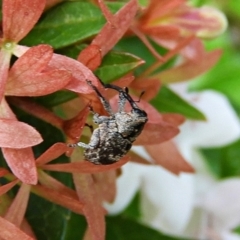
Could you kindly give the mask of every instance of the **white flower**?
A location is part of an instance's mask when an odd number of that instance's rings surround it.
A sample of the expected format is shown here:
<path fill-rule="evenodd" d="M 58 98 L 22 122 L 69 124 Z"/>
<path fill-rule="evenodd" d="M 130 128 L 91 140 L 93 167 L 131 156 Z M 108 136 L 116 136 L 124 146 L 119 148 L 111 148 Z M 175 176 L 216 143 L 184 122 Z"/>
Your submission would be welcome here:
<path fill-rule="evenodd" d="M 197 150 L 198 147 L 219 147 L 228 144 L 240 137 L 240 125 L 237 116 L 227 100 L 222 94 L 212 91 L 205 91 L 201 93 L 185 94 L 184 97 L 204 113 L 207 119 L 207 122 L 191 121 L 186 121 L 181 128 L 181 132 L 175 140 L 178 147 L 183 156 L 193 165 L 196 170 L 196 174 L 183 174 L 176 176 L 162 168 L 157 166 L 145 166 L 133 163 L 129 163 L 123 167 L 123 173 L 119 178 L 117 184 L 117 196 L 114 204 L 106 204 L 107 211 L 113 214 L 122 211 L 132 199 L 136 192 L 140 191 L 141 200 L 142 220 L 145 223 L 163 232 L 175 235 L 193 237 L 206 237 L 209 229 L 205 225 L 206 216 L 214 213 L 209 211 L 210 197 L 206 197 L 218 187 L 218 183 L 207 169 L 200 155 Z M 230 225 L 219 225 L 222 230 L 221 237 L 228 236 L 236 237 L 230 231 L 232 227 L 236 227 L 235 217 Z M 145 150 L 138 148 L 134 148 L 138 153 L 145 154 L 149 158 Z M 222 216 L 215 214 L 216 222 L 219 222 Z M 240 207 L 240 198 L 238 197 L 236 205 Z M 228 204 L 225 211 L 228 212 Z M 197 213 L 199 217 L 196 219 Z"/>

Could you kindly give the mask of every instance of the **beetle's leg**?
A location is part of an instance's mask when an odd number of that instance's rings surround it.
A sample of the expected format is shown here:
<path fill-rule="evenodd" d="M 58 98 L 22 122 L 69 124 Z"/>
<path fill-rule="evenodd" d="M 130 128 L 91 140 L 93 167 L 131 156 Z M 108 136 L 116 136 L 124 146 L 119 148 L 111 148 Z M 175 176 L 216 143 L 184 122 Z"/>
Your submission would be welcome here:
<path fill-rule="evenodd" d="M 91 125 L 87 123 L 85 123 L 85 126 L 89 127 L 89 128 L 91 132 L 92 134 L 94 130 L 92 125 Z"/>
<path fill-rule="evenodd" d="M 109 103 L 102 95 L 96 87 L 96 86 L 93 85 L 91 81 L 87 80 L 86 80 L 89 86 L 91 86 L 98 96 L 99 97 L 104 108 L 108 113 L 110 116 L 114 115 L 114 114 L 111 107 Z"/>
<path fill-rule="evenodd" d="M 95 129 L 93 132 L 92 137 L 91 135 L 91 139 L 89 143 L 90 144 L 86 144 L 82 142 L 80 142 L 72 144 L 68 144 L 68 147 L 75 147 L 79 146 L 85 149 L 93 149 L 97 147 L 99 143 L 100 139 L 100 132 L 99 132 L 100 130 L 99 129 Z"/>
<path fill-rule="evenodd" d="M 96 124 L 100 124 L 104 122 L 107 122 L 109 119 L 109 117 L 105 116 L 101 116 L 97 113 L 95 112 L 91 106 L 89 106 L 89 108 L 91 112 L 93 115 L 93 120 Z"/>

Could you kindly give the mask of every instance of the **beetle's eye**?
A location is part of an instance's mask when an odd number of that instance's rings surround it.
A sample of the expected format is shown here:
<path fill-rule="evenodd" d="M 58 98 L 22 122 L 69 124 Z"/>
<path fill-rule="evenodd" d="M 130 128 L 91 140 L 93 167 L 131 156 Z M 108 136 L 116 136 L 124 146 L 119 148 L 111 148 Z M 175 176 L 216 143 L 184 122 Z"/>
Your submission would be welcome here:
<path fill-rule="evenodd" d="M 132 113 L 134 113 L 138 115 L 140 117 L 147 117 L 147 116 L 146 112 L 142 110 L 137 108 L 133 108 L 132 111 Z"/>

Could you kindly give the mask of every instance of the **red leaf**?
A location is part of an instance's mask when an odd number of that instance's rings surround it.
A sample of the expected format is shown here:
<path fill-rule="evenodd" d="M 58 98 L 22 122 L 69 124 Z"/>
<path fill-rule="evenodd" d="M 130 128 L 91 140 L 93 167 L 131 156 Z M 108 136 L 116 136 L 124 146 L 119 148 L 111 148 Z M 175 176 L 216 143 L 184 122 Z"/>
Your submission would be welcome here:
<path fill-rule="evenodd" d="M 96 45 L 100 47 L 102 52 L 102 56 L 104 56 L 107 52 L 113 48 L 118 41 L 122 38 L 123 34 L 127 31 L 131 24 L 136 14 L 138 8 L 138 4 L 136 0 L 130 0 L 127 4 L 122 7 L 113 17 L 114 23 L 115 28 L 111 23 L 107 22 L 100 32 L 92 42 L 91 45 Z"/>
<path fill-rule="evenodd" d="M 73 118 L 69 120 L 66 120 L 63 125 L 63 129 L 68 137 L 71 141 L 71 143 L 74 142 L 78 141 L 81 135 L 86 122 L 87 117 L 89 113 L 89 107 L 87 106 L 82 110 L 80 111 L 78 115 Z"/>
<path fill-rule="evenodd" d="M 96 183 L 96 187 L 101 195 L 101 197 L 102 201 L 113 202 L 115 198 L 116 194 L 116 171 L 114 170 L 110 171 L 101 173 L 97 173 L 93 175 L 94 182 Z"/>
<path fill-rule="evenodd" d="M 144 93 L 141 99 L 142 100 L 149 101 L 156 96 L 159 91 L 161 86 L 161 82 L 157 79 L 144 79 L 142 80 L 137 80 L 132 82 L 130 86 L 135 89 L 140 91 L 140 92 L 144 91 Z"/>
<path fill-rule="evenodd" d="M 97 79 L 91 70 L 78 61 L 68 57 L 62 55 L 56 54 L 54 54 L 49 64 L 49 66 L 54 68 L 67 70 L 67 71 L 71 72 L 72 76 L 73 76 L 66 88 L 75 92 L 81 93 L 85 94 L 94 92 L 93 91 L 93 89 L 87 85 L 86 80 L 88 80 L 92 81 L 93 85 L 98 86 L 99 86 L 99 83 Z"/>
<path fill-rule="evenodd" d="M 83 213 L 83 203 L 72 197 L 67 194 L 63 194 L 51 188 L 49 188 L 45 186 L 35 185 L 37 186 L 32 186 L 32 188 L 33 192 L 42 197 L 43 197 L 49 201 L 50 201 L 66 208 L 76 213 L 81 214 Z"/>
<path fill-rule="evenodd" d="M 162 166 L 173 173 L 177 175 L 182 172 L 186 172 L 193 173 L 194 171 L 193 167 L 187 162 L 186 161 L 181 155 L 173 142 L 169 141 L 161 144 L 145 146 L 145 147 L 147 151 L 154 160 L 156 164 L 158 164 Z"/>
<path fill-rule="evenodd" d="M 2 186 L 0 186 L 0 196 L 1 196 L 7 192 L 14 186 L 18 183 L 18 181 L 20 180 L 17 179 L 13 180 L 13 181 Z"/>
<path fill-rule="evenodd" d="M 5 160 L 15 176 L 24 183 L 29 184 L 36 184 L 38 179 L 37 174 L 35 163 L 35 161 L 32 150 L 31 148 L 16 149 L 8 148 L 2 148 L 2 150 Z"/>
<path fill-rule="evenodd" d="M 136 153 L 137 152 L 130 151 L 128 154 L 128 156 L 132 157 L 131 158 L 130 162 L 131 161 L 135 163 L 138 163 L 148 165 L 152 164 L 147 160 L 145 159 L 141 156 Z"/>
<path fill-rule="evenodd" d="M 42 142 L 43 140 L 40 135 L 34 128 L 29 125 L 19 121 L 10 119 L 0 119 L 0 145 L 1 147 L 10 148 L 15 148 L 19 149 L 20 148 L 24 148 L 36 145 Z"/>
<path fill-rule="evenodd" d="M 0 177 L 2 177 L 10 173 L 7 169 L 3 168 L 0 168 Z"/>
<path fill-rule="evenodd" d="M 23 220 L 28 202 L 30 191 L 31 186 L 30 185 L 22 184 L 17 194 L 12 202 L 11 206 L 9 207 L 4 217 L 5 219 L 19 227 L 20 227 Z"/>
<path fill-rule="evenodd" d="M 108 22 L 108 23 L 112 24 L 113 27 L 117 27 L 115 25 L 114 16 L 110 11 L 106 5 L 103 0 L 99 0 L 97 1 L 99 6 L 100 7 L 102 12 L 104 15 L 104 16 Z"/>
<path fill-rule="evenodd" d="M 185 119 L 186 118 L 182 115 L 173 113 L 164 113 L 166 114 L 162 114 L 162 117 L 164 121 L 171 124 L 176 127 L 177 127 L 183 123 L 184 123 Z"/>
<path fill-rule="evenodd" d="M 95 165 L 87 161 L 75 162 L 63 164 L 50 164 L 41 166 L 42 169 L 53 171 L 67 172 L 74 173 L 96 173 L 108 171 L 118 169 L 129 161 L 129 157 L 126 156 L 122 158 L 122 159 L 115 163 L 110 165 Z"/>
<path fill-rule="evenodd" d="M 89 45 L 89 46 L 82 50 L 79 55 L 77 59 L 79 61 L 89 68 L 90 70 L 94 70 L 98 68 L 100 65 L 102 60 L 101 51 L 100 47 L 96 45 Z"/>
<path fill-rule="evenodd" d="M 67 71 L 56 69 L 50 69 L 52 70 L 42 72 L 46 67 L 52 57 L 53 51 L 51 47 L 47 45 L 39 45 L 31 48 L 18 59 L 11 69 L 9 74 L 9 78 L 6 87 L 6 95 L 25 96 L 39 96 L 49 94 L 63 88 L 69 82 L 71 78 L 71 74 Z"/>
<path fill-rule="evenodd" d="M 171 139 L 179 133 L 179 129 L 172 125 L 164 122 L 162 122 L 157 124 L 151 123 L 147 123 L 144 128 L 143 131 L 133 144 L 135 145 L 147 145 L 158 144 Z"/>
<path fill-rule="evenodd" d="M 42 13 L 45 6 L 45 0 L 4 0 L 3 3 L 2 9 L 3 17 L 3 34 L 5 39 L 10 40 L 17 42 L 27 35 L 27 33 L 31 30 L 38 20 Z"/>
<path fill-rule="evenodd" d="M 39 157 L 37 158 L 36 162 L 37 166 L 40 166 L 49 162 L 57 158 L 63 154 L 69 149 L 65 143 L 62 143 L 58 142 L 53 145 Z"/>
<path fill-rule="evenodd" d="M 17 239 L 26 240 L 34 240 L 34 239 L 26 234 L 13 224 L 4 219 L 5 218 L 0 217 L 0 235 L 1 239 L 8 240 L 13 240 Z"/>
<path fill-rule="evenodd" d="M 84 203 L 84 205 L 83 212 L 86 218 L 88 225 L 89 230 L 92 236 L 92 240 L 104 240 L 105 238 L 105 225 L 104 212 L 105 212 L 102 206 L 102 200 L 96 188 L 96 184 L 94 182 L 91 174 L 73 174 L 73 177 L 76 190 L 80 201 Z"/>
<path fill-rule="evenodd" d="M 183 48 L 181 52 L 184 57 L 185 57 L 185 61 L 177 66 L 174 67 L 156 74 L 151 77 L 156 78 L 157 78 L 161 80 L 162 83 L 168 83 L 179 82 L 191 79 L 202 74 L 213 67 L 219 59 L 221 55 L 222 51 L 220 50 L 215 50 L 210 52 L 206 52 L 204 48 L 203 44 L 199 39 L 195 38 L 191 41 L 190 41 L 188 45 Z"/>

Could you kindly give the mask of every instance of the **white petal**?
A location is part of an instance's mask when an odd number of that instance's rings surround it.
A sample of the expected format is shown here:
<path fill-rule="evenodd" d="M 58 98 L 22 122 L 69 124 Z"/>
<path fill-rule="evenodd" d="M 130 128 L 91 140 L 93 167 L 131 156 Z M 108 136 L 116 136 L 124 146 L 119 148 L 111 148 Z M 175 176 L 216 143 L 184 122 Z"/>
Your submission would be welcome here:
<path fill-rule="evenodd" d="M 186 121 L 186 123 L 182 125 L 181 130 L 181 134 L 177 137 L 177 141 L 180 142 L 184 141 L 195 147 L 215 147 L 225 145 L 230 143 L 236 140 L 240 137 L 240 124 L 237 116 L 230 104 L 225 96 L 221 94 L 214 91 L 203 91 L 205 92 L 185 95 L 191 102 L 194 105 L 206 115 L 207 121 Z"/>
<path fill-rule="evenodd" d="M 231 233 L 229 232 L 223 232 L 225 233 L 221 233 L 221 239 L 226 240 L 240 240 L 240 235 L 238 234 Z"/>
<path fill-rule="evenodd" d="M 129 162 L 127 164 L 122 167 L 122 172 L 121 176 L 117 179 L 117 195 L 115 200 L 112 204 L 108 203 L 104 203 L 104 206 L 110 214 L 116 214 L 120 212 L 126 208 L 133 198 L 138 190 L 139 190 L 141 182 L 141 177 L 144 170 L 145 172 L 145 165 L 137 164 Z"/>
<path fill-rule="evenodd" d="M 168 172 L 160 167 L 150 166 L 144 176 L 141 195 L 142 209 L 142 220 L 147 224 L 157 229 L 171 234 L 180 232 L 185 227 L 188 222 L 191 212 L 193 205 L 193 186 L 192 175 L 188 174 L 183 174 L 180 176 L 176 176 Z"/>
<path fill-rule="evenodd" d="M 239 202 L 240 196 L 240 179 L 236 178 L 231 179 L 227 180 L 221 182 L 211 191 L 206 195 L 202 202 L 202 207 L 210 213 L 214 217 L 215 221 L 216 228 L 220 230 L 225 230 L 223 229 L 229 230 L 234 228 L 240 225 L 240 200 Z"/>

